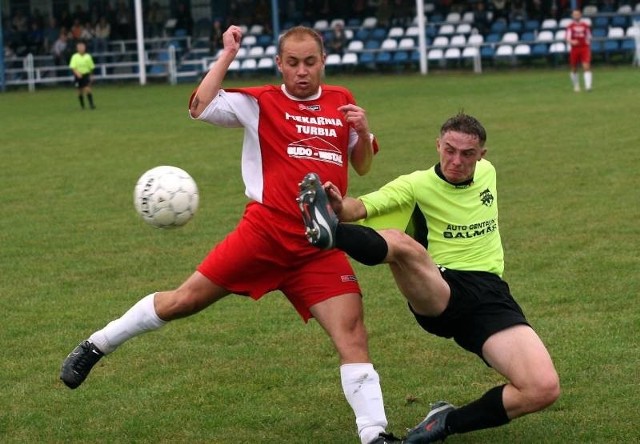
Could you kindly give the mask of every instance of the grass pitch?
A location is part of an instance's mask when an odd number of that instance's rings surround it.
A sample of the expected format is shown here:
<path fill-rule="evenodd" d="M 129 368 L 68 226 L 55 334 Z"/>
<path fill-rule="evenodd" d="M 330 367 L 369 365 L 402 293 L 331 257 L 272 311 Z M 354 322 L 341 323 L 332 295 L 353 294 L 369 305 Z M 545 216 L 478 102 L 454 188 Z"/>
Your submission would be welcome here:
<path fill-rule="evenodd" d="M 130 341 L 100 363 L 81 387 L 71 392 L 57 379 L 62 359 L 80 340 L 118 316 L 147 293 L 177 286 L 216 242 L 235 226 L 245 203 L 240 175 L 241 131 L 220 129 L 187 119 L 187 100 L 194 85 L 98 86 L 94 89 L 97 111 L 80 111 L 73 87 L 35 91 L 0 94 L 1 133 L 0 304 L 3 320 L 0 332 L 0 442 L 57 442 L 358 443 L 352 413 L 341 393 L 337 357 L 317 323 L 304 324 L 278 292 L 256 302 L 232 296 L 197 315 Z M 506 256 L 505 279 L 552 354 L 561 378 L 563 397 L 548 410 L 513 421 L 509 426 L 448 438 L 453 443 L 499 443 L 638 442 L 637 402 L 640 397 L 639 299 L 640 201 L 638 116 L 640 99 L 637 68 L 594 69 L 594 92 L 573 94 L 566 70 L 499 71 L 483 74 L 439 72 L 428 75 L 329 77 L 330 82 L 348 86 L 369 114 L 370 125 L 382 144 L 371 174 L 352 178 L 351 195 L 369 191 L 400 174 L 429 167 L 436 161 L 435 140 L 441 122 L 461 109 L 479 118 L 488 129 L 488 158 L 498 167 L 502 234 Z M 471 401 L 503 380 L 477 359 L 448 341 L 425 334 L 414 322 L 386 267 L 356 267 L 363 288 L 372 357 L 382 380 L 390 431 L 399 434 L 422 419 L 431 401 L 446 399 L 458 405 Z M 160 164 L 176 165 L 190 172 L 200 186 L 201 206 L 194 220 L 180 230 L 160 231 L 147 226 L 133 211 L 132 189 L 141 172 Z M 274 82 L 269 78 L 229 81 L 236 85 Z"/>

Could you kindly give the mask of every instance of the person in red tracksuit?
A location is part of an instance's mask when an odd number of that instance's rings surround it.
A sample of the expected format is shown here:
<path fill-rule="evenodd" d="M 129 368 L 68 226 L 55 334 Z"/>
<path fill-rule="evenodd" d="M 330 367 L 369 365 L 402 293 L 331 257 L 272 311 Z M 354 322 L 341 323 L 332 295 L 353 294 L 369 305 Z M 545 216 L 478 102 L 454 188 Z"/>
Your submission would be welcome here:
<path fill-rule="evenodd" d="M 584 87 L 586 91 L 591 91 L 592 87 L 592 74 L 590 69 L 591 61 L 591 39 L 592 37 L 590 24 L 582 19 L 582 12 L 577 9 L 572 11 L 572 22 L 567 26 L 566 33 L 566 37 L 567 43 L 570 47 L 569 56 L 569 62 L 571 71 L 570 76 L 575 92 L 580 92 L 580 83 L 578 73 L 578 66 L 581 65 L 583 70 Z"/>

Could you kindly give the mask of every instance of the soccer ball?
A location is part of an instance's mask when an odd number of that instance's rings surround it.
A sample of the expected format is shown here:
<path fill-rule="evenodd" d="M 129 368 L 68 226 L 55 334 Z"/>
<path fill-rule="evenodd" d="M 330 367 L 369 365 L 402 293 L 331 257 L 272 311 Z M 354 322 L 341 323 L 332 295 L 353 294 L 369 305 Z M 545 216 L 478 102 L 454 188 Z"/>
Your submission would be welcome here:
<path fill-rule="evenodd" d="M 158 166 L 147 171 L 140 177 L 136 184 L 133 195 L 135 209 L 145 222 L 157 228 L 173 228 L 183 226 L 192 219 L 198 207 L 199 197 L 197 186 L 194 180 L 185 170 L 172 166 Z"/>

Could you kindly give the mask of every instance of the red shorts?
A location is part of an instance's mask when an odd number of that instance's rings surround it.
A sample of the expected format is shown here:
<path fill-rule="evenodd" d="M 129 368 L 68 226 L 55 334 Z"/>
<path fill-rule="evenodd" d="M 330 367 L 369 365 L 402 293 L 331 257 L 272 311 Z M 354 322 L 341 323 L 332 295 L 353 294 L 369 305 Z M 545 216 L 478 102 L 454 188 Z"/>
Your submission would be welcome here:
<path fill-rule="evenodd" d="M 571 67 L 575 67 L 582 63 L 591 64 L 591 55 L 590 46 L 577 46 L 575 47 L 571 47 L 569 57 L 569 63 Z"/>
<path fill-rule="evenodd" d="M 213 282 L 233 293 L 249 296 L 257 300 L 270 291 L 278 290 L 282 291 L 305 321 L 312 317 L 309 308 L 318 303 L 336 296 L 352 293 L 362 294 L 355 274 L 345 254 L 339 250 L 320 250 L 310 245 L 304 234 L 304 226 L 301 218 L 293 222 L 291 217 L 277 213 L 257 203 L 252 203 L 247 206 L 244 215 L 237 227 L 215 246 L 196 269 Z"/>

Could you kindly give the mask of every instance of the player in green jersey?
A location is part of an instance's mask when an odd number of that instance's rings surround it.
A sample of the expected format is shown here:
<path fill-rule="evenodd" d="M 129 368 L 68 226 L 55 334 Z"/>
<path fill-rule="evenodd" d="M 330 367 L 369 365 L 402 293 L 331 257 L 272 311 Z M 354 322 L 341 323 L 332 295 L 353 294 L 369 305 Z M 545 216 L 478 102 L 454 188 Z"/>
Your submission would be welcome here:
<path fill-rule="evenodd" d="M 504 425 L 514 418 L 544 409 L 556 401 L 560 393 L 559 379 L 548 351 L 539 337 L 529 324 L 502 277 L 504 262 L 498 222 L 498 200 L 495 169 L 485 157 L 486 132 L 479 120 L 460 112 L 445 122 L 436 141 L 439 162 L 429 169 L 401 176 L 373 192 L 359 198 L 343 197 L 331 182 L 323 184 L 315 173 L 309 173 L 300 184 L 299 202 L 309 241 L 320 248 L 339 248 L 360 262 L 369 265 L 388 263 L 398 286 L 420 326 L 432 334 L 453 339 L 463 348 L 478 355 L 487 364 L 506 378 L 508 383 L 493 387 L 477 400 L 458 408 L 443 400 L 435 403 L 424 420 L 408 432 L 405 443 L 425 443 L 443 440 L 449 435 Z"/>
<path fill-rule="evenodd" d="M 73 72 L 79 101 L 82 109 L 85 109 L 84 95 L 86 95 L 91 109 L 95 109 L 95 106 L 91 86 L 95 65 L 92 56 L 86 52 L 86 43 L 79 41 L 81 42 L 76 43 L 76 53 L 74 53 L 70 61 L 69 66 Z"/>

